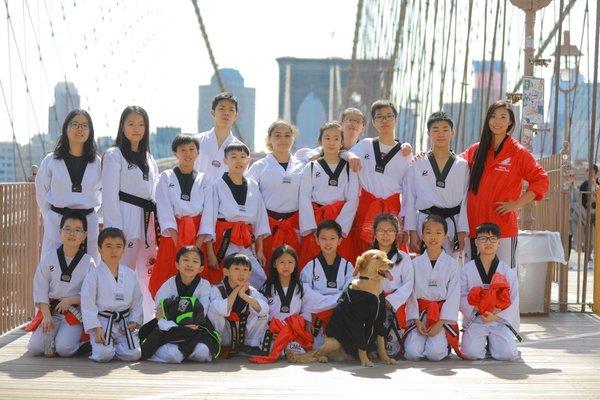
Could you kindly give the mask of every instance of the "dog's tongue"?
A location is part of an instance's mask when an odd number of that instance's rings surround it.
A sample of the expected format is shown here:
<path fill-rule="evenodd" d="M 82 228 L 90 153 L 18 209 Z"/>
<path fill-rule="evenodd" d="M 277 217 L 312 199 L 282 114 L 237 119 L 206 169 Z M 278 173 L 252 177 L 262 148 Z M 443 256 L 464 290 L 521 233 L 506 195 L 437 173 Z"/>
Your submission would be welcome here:
<path fill-rule="evenodd" d="M 393 280 L 393 277 L 389 270 L 384 270 L 386 271 L 378 271 L 379 275 L 380 275 L 385 278 L 391 281 Z"/>

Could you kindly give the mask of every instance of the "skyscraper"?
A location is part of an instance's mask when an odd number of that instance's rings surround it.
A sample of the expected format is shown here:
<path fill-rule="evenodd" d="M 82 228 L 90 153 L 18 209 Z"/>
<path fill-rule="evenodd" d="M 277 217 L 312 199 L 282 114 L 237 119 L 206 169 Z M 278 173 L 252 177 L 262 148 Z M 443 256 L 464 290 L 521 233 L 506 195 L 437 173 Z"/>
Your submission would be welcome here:
<path fill-rule="evenodd" d="M 55 85 L 54 92 L 54 106 L 49 107 L 48 132 L 50 139 L 53 142 L 60 136 L 63 122 L 66 116 L 72 109 L 80 107 L 80 97 L 74 84 L 70 82 L 60 82 Z"/>
<path fill-rule="evenodd" d="M 242 139 L 248 146 L 251 150 L 254 150 L 255 105 L 255 88 L 246 87 L 242 76 L 238 70 L 227 68 L 223 68 L 218 70 L 226 90 L 234 95 L 238 100 L 238 117 L 236 123 Z M 210 113 L 213 98 L 221 92 L 216 76 L 214 74 L 209 85 L 199 86 L 198 130 L 200 132 L 210 130 L 214 125 Z"/>

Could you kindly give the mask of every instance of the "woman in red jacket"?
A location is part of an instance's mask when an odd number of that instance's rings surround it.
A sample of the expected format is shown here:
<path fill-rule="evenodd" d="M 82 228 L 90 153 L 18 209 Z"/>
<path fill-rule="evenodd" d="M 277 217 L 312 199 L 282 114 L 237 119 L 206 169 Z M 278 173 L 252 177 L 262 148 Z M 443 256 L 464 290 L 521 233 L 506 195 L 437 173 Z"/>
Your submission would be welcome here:
<path fill-rule="evenodd" d="M 515 117 L 511 105 L 504 101 L 497 101 L 489 107 L 479 142 L 469 147 L 462 155 L 468 162 L 471 170 L 469 188 L 467 196 L 467 208 L 469 224 L 471 251 L 467 251 L 467 257 L 473 258 L 476 254 L 475 239 L 477 226 L 484 222 L 496 223 L 502 231 L 497 256 L 514 269 L 517 264 L 515 259 L 518 230 L 517 216 L 519 210 L 532 201 L 540 201 L 547 192 L 549 184 L 548 176 L 529 151 L 510 135 L 515 127 Z M 523 193 L 522 186 L 523 179 L 528 182 L 527 190 Z"/>

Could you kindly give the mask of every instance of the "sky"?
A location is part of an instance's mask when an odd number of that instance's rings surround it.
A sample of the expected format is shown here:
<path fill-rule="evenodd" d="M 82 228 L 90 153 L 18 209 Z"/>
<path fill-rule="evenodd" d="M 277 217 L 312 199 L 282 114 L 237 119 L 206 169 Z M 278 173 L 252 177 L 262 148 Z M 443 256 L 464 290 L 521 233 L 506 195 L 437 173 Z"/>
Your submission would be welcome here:
<path fill-rule="evenodd" d="M 197 132 L 198 86 L 208 84 L 213 73 L 191 0 L 96 1 L 85 0 L 8 0 L 12 26 L 7 23 L 5 7 L 0 14 L 0 77 L 11 112 L 6 114 L 5 104 L 0 97 L 0 141 L 12 141 L 9 114 L 13 117 L 17 141 L 25 144 L 37 131 L 46 132 L 48 123 L 48 107 L 52 105 L 54 85 L 65 78 L 75 83 L 81 97 L 81 105 L 91 112 L 97 136 L 116 135 L 119 116 L 125 106 L 135 104 L 144 107 L 150 115 L 151 132 L 158 126 L 178 126 L 185 132 Z M 199 3 L 214 55 L 220 67 L 234 68 L 240 71 L 247 86 L 256 88 L 256 144 L 262 146 L 265 128 L 278 117 L 278 68 L 275 59 L 282 56 L 309 57 L 350 57 L 357 2 L 352 0 L 318 1 L 314 0 L 292 1 L 218 1 L 212 0 Z M 31 99 L 27 95 L 24 74 L 28 77 Z M 39 61 L 38 42 L 43 62 Z"/>
<path fill-rule="evenodd" d="M 54 84 L 64 80 L 74 82 L 80 94 L 82 107 L 89 110 L 93 118 L 97 136 L 116 135 L 119 116 L 125 106 L 135 104 L 145 108 L 150 116 L 151 132 L 158 126 L 175 126 L 190 134 L 197 131 L 198 86 L 208 84 L 213 73 L 191 0 L 5 0 L 11 18 L 6 19 L 6 6 L 0 13 L 0 81 L 3 91 L 0 101 L 0 141 L 11 141 L 13 133 L 9 122 L 12 117 L 17 142 L 25 144 L 31 136 L 48 130 L 48 107 L 52 105 Z M 255 144 L 263 146 L 266 127 L 278 117 L 278 70 L 276 58 L 284 56 L 320 58 L 351 56 L 357 0 L 280 0 L 242 1 L 199 0 L 199 4 L 217 63 L 222 67 L 239 69 L 247 86 L 256 88 Z M 522 71 L 523 14 L 508 2 L 510 27 L 506 60 L 509 91 Z M 572 29 L 572 43 L 580 43 L 584 5 L 590 0 L 579 0 L 565 26 Z M 476 7 L 471 42 L 471 53 L 480 60 L 483 41 L 481 7 Z M 558 0 L 554 0 L 537 18 L 536 43 L 540 38 L 540 27 L 547 33 L 556 21 Z M 536 75 L 546 77 L 546 102 L 548 102 L 553 64 L 546 69 L 536 68 Z M 459 25 L 464 29 L 467 0 L 459 0 Z M 582 57 L 582 74 L 589 78 L 589 56 Z M 595 10 L 592 0 L 589 11 L 592 18 L 590 36 L 594 34 Z M 434 35 L 444 28 L 438 24 L 428 32 Z M 490 16 L 497 2 L 490 0 Z M 462 77 L 462 61 L 455 66 Z M 550 47 L 543 56 L 548 57 L 554 50 Z M 460 50 L 456 57 L 463 59 Z M 475 0 L 480 6 L 484 0 Z"/>

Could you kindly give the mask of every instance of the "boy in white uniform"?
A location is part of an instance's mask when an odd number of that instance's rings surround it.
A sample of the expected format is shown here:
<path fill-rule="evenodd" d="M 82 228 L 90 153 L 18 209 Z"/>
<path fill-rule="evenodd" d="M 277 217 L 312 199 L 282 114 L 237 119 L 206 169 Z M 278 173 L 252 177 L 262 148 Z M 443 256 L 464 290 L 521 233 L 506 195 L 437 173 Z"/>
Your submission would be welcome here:
<path fill-rule="evenodd" d="M 515 337 L 520 340 L 518 333 L 519 327 L 519 297 L 518 278 L 515 270 L 505 263 L 499 260 L 496 254 L 499 245 L 500 229 L 495 223 L 483 223 L 476 228 L 477 236 L 475 240 L 479 253 L 478 257 L 464 265 L 460 272 L 461 290 L 460 310 L 463 315 L 463 335 L 461 343 L 461 350 L 464 357 L 472 360 L 486 358 L 486 339 L 489 344 L 489 351 L 492 358 L 499 360 L 514 360 L 518 355 Z"/>
<path fill-rule="evenodd" d="M 81 287 L 84 279 L 89 270 L 95 268 L 95 264 L 91 256 L 85 253 L 82 248 L 82 243 L 86 240 L 87 222 L 86 217 L 79 213 L 70 213 L 63 216 L 60 223 L 60 237 L 63 243 L 59 248 L 45 254 L 42 258 L 34 276 L 33 287 L 34 302 L 39 311 L 26 329 L 33 332 L 28 345 L 28 350 L 31 354 L 51 356 L 55 353 L 62 357 L 68 357 L 74 355 L 80 346 L 80 341 L 83 330 L 79 308 Z"/>
<path fill-rule="evenodd" d="M 221 336 L 223 346 L 230 346 L 228 356 L 234 355 L 241 350 L 247 353 L 254 354 L 260 353 L 259 348 L 267 328 L 269 309 L 265 298 L 260 292 L 249 284 L 249 278 L 253 266 L 249 258 L 243 254 L 231 254 L 224 259 L 223 270 L 224 277 L 221 283 L 211 288 L 210 295 L 210 303 L 208 311 L 208 317 Z"/>
<path fill-rule="evenodd" d="M 377 100 L 371 107 L 371 114 L 373 123 L 379 134 L 378 138 L 365 138 L 352 147 L 347 154 L 348 161 L 354 170 L 359 169 L 358 176 L 361 190 L 358 207 L 349 237 L 352 241 L 356 258 L 368 249 L 373 241 L 372 225 L 375 217 L 382 212 L 388 212 L 396 215 L 400 214 L 400 195 L 402 191 L 402 182 L 412 160 L 410 153 L 404 155 L 401 144 L 395 140 L 395 129 L 398 122 L 397 117 L 398 113 L 393 103 L 387 100 Z"/>
<path fill-rule="evenodd" d="M 224 150 L 229 144 L 238 143 L 242 143 L 232 134 L 231 130 L 238 116 L 238 102 L 236 97 L 229 93 L 223 92 L 218 95 L 213 99 L 210 114 L 214 121 L 214 128 L 208 131 L 198 134 L 197 138 L 199 142 L 199 155 L 196 161 L 194 169 L 200 173 L 204 173 L 211 181 L 220 178 L 228 170 L 227 165 L 223 162 L 224 154 Z"/>
<path fill-rule="evenodd" d="M 209 298 L 211 287 L 209 283 L 199 275 L 203 268 L 203 255 L 196 246 L 184 246 L 177 252 L 176 259 L 177 275 L 170 278 L 162 285 L 155 296 L 157 311 L 157 327 L 163 332 L 169 332 L 172 328 L 183 329 L 180 324 L 172 320 L 167 320 L 162 313 L 163 301 L 170 298 L 195 297 L 202 307 L 202 316 L 194 316 L 193 319 L 201 319 L 206 316 L 210 302 Z M 212 335 L 212 325 L 198 324 L 191 323 L 183 326 L 190 329 L 190 335 L 203 329 L 209 336 L 210 343 L 206 343 L 202 340 L 194 346 L 190 354 L 185 357 L 180 347 L 180 343 L 166 343 L 158 348 L 149 360 L 158 362 L 171 363 L 180 363 L 186 358 L 193 361 L 202 362 L 211 361 L 214 355 L 208 346 L 219 348 Z M 141 348 L 144 352 L 145 341 Z"/>
<path fill-rule="evenodd" d="M 149 284 L 150 293 L 154 296 L 163 283 L 178 272 L 175 266 L 175 253 L 184 246 L 197 244 L 205 251 L 204 246 L 198 241 L 200 224 L 205 201 L 210 184 L 208 179 L 205 175 L 194 170 L 194 164 L 197 159 L 200 147 L 197 139 L 193 136 L 181 134 L 176 136 L 172 143 L 172 150 L 178 160 L 178 164 L 175 168 L 163 171 L 160 175 L 156 190 L 156 204 L 159 223 L 162 233 L 162 238 L 158 249 L 156 263 L 153 269 Z"/>
<path fill-rule="evenodd" d="M 432 146 L 432 151 L 428 152 L 426 157 L 416 160 L 407 173 L 403 196 L 404 230 L 409 233 L 411 251 L 418 253 L 422 252 L 422 242 L 420 234 L 423 222 L 428 215 L 435 214 L 445 218 L 448 226 L 448 237 L 443 246 L 445 251 L 451 256 L 455 251 L 457 255 L 464 250 L 465 238 L 469 230 L 466 207 L 466 195 L 469 183 L 469 169 L 466 161 L 450 151 L 450 142 L 454 132 L 452 119 L 445 112 L 434 112 L 427 121 L 428 133 Z"/>
<path fill-rule="evenodd" d="M 222 273 L 219 265 L 227 255 L 235 253 L 245 254 L 251 260 L 252 266 L 251 275 L 249 279 L 250 284 L 255 287 L 261 287 L 267 277 L 262 267 L 266 261 L 263 251 L 263 237 L 270 234 L 266 209 L 257 183 L 253 179 L 244 177 L 244 172 L 249 162 L 249 149 L 242 143 L 235 143 L 226 147 L 224 161 L 230 170 L 214 182 L 212 188 L 212 194 L 205 203 L 205 211 L 201 223 L 201 234 L 205 235 L 205 241 L 214 242 L 207 245 L 208 266 L 201 275 L 215 285 L 222 280 Z M 254 253 L 251 247 L 254 242 L 255 248 Z"/>
<path fill-rule="evenodd" d="M 125 361 L 136 361 L 142 356 L 136 329 L 140 327 L 143 320 L 142 295 L 136 275 L 134 271 L 119 263 L 125 251 L 126 240 L 122 231 L 117 228 L 106 228 L 99 234 L 98 245 L 102 260 L 96 268 L 90 270 L 83 283 L 81 290 L 81 307 L 85 332 L 89 333 L 92 347 L 92 352 L 90 359 L 97 362 L 107 362 L 115 358 Z"/>
<path fill-rule="evenodd" d="M 416 360 L 425 358 L 432 361 L 439 361 L 447 357 L 450 353 L 450 345 L 460 355 L 458 347 L 458 329 L 457 322 L 460 297 L 459 274 L 457 261 L 443 251 L 442 246 L 447 234 L 447 226 L 444 219 L 436 215 L 429 215 L 423 224 L 423 239 L 427 247 L 425 252 L 413 260 L 414 272 L 415 279 L 413 292 L 406 306 L 407 321 L 411 324 L 405 333 L 404 350 L 405 359 Z"/>

